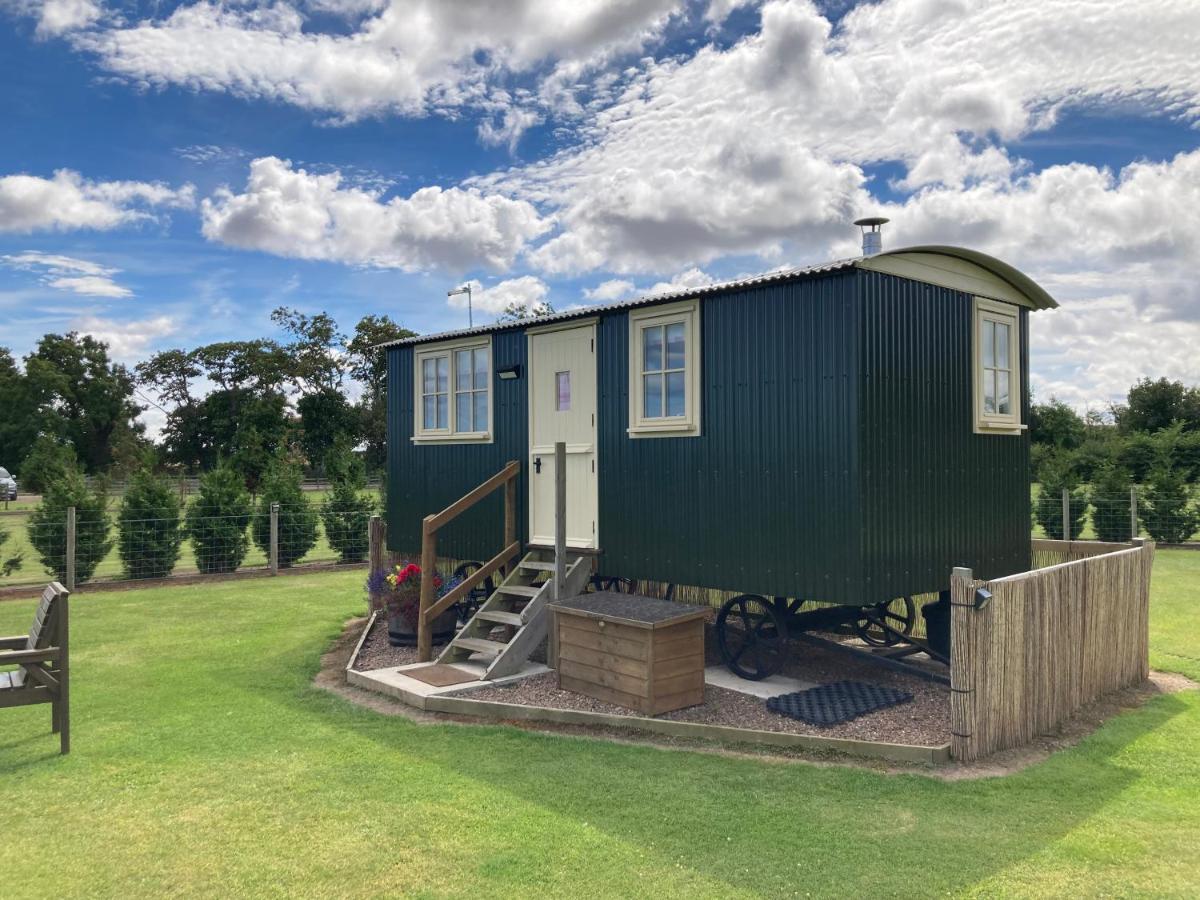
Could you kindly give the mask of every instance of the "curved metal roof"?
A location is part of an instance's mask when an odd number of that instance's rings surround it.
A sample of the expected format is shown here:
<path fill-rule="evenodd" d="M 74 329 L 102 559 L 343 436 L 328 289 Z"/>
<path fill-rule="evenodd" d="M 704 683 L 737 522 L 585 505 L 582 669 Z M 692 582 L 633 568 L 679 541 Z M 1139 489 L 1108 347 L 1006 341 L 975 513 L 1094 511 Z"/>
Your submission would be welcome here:
<path fill-rule="evenodd" d="M 400 345 L 417 344 L 530 327 L 566 320 L 591 316 L 614 310 L 644 306 L 769 284 L 818 276 L 864 265 L 871 260 L 917 253 L 942 255 L 963 260 L 979 266 L 1012 286 L 1014 290 L 1025 296 L 1035 309 L 1052 309 L 1058 306 L 1057 302 L 1031 278 L 1007 263 L 978 251 L 947 245 L 921 245 L 894 249 L 868 257 L 854 257 L 811 266 L 780 269 L 750 277 L 661 293 L 600 305 L 578 307 L 539 317 L 416 336 L 377 345 L 376 349 Z"/>

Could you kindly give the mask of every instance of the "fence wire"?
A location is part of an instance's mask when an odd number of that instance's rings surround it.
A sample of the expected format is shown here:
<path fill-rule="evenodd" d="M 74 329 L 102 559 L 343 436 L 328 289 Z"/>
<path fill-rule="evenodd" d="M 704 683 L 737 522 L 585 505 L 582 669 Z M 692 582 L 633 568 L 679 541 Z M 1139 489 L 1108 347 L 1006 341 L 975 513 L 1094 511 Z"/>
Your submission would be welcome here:
<path fill-rule="evenodd" d="M 177 516 L 120 520 L 118 515 L 77 517 L 75 525 L 74 575 L 76 584 L 164 578 L 183 575 L 219 575 L 271 567 L 273 534 L 279 567 L 366 561 L 370 511 L 335 508 L 330 519 L 335 540 L 331 542 L 324 526 L 321 503 L 311 502 L 278 506 L 274 533 L 269 506 L 243 513 L 183 508 Z M 51 578 L 68 581 L 68 521 L 32 524 L 28 514 L 0 516 L 0 528 L 8 532 L 8 538 L 0 547 L 0 561 L 17 557 L 20 562 L 10 574 L 0 579 L 0 587 L 40 584 Z M 361 524 L 361 538 L 353 539 L 347 531 Z"/>
<path fill-rule="evenodd" d="M 1200 503 L 1190 488 L 1171 492 L 1142 489 L 1120 493 L 1103 493 L 1076 488 L 1065 495 L 1042 493 L 1033 502 L 1033 536 L 1056 539 L 1095 540 L 1110 542 L 1127 542 L 1134 537 L 1149 538 L 1161 544 L 1182 544 L 1200 540 Z"/>

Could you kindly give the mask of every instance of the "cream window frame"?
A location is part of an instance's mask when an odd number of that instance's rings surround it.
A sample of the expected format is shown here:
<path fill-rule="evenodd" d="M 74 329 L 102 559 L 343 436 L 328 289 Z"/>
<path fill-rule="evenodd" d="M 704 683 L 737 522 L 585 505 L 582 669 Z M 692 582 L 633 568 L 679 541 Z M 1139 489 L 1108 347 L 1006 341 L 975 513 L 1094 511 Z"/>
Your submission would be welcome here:
<path fill-rule="evenodd" d="M 974 301 L 972 343 L 974 411 L 974 433 L 996 435 L 1019 435 L 1028 428 L 1021 420 L 1023 401 L 1023 385 L 1020 359 L 1021 325 L 1019 307 L 977 296 Z M 985 376 L 983 330 L 985 322 L 1009 326 L 1008 358 L 1010 413 L 991 413 L 984 411 Z"/>
<path fill-rule="evenodd" d="M 629 370 L 628 379 L 629 407 L 629 422 L 628 433 L 631 438 L 700 436 L 701 430 L 701 399 L 700 395 L 702 355 L 699 300 L 635 309 L 629 312 Z M 684 324 L 684 414 L 680 416 L 647 417 L 644 413 L 643 376 L 644 345 L 643 336 L 645 328 Z M 665 357 L 666 349 L 664 341 L 663 353 Z"/>
<path fill-rule="evenodd" d="M 482 336 L 416 346 L 413 354 L 414 400 L 413 443 L 491 443 L 493 439 L 495 372 L 495 363 L 490 334 Z M 457 383 L 456 352 L 485 349 L 488 355 L 486 396 L 487 400 L 487 425 L 484 431 L 456 431 L 457 413 L 457 398 L 460 393 L 471 398 L 477 390 L 473 386 L 459 391 Z M 447 391 L 447 427 L 439 429 L 424 428 L 423 407 L 423 365 L 426 360 L 446 357 L 448 374 Z"/>

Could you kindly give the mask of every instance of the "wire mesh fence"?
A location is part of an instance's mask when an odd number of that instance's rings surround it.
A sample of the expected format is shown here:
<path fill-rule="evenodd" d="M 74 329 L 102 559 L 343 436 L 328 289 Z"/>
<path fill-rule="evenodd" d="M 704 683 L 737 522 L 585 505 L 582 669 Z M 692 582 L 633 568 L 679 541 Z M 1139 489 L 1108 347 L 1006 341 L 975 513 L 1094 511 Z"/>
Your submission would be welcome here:
<path fill-rule="evenodd" d="M 1132 488 L 1127 492 L 1107 493 L 1078 488 L 1056 492 L 1040 492 L 1033 502 L 1033 536 L 1057 539 L 1127 542 L 1136 537 L 1150 538 L 1160 544 L 1182 544 L 1200 541 L 1200 502 L 1192 489 L 1183 486 L 1176 489 Z"/>
<path fill-rule="evenodd" d="M 119 521 L 116 515 L 80 517 L 72 525 L 67 514 L 62 521 L 31 523 L 28 515 L 0 517 L 0 526 L 10 537 L 1 547 L 5 558 L 19 557 L 19 563 L 8 576 L 0 578 L 0 587 L 15 587 L 43 583 L 50 578 L 76 584 L 157 579 L 185 575 L 224 575 L 240 571 L 282 569 L 298 566 L 365 561 L 369 514 L 357 509 L 331 519 L 333 542 L 323 526 L 320 504 L 311 503 L 265 506 L 246 513 L 209 515 L 207 510 L 190 509 L 177 515 Z M 345 532 L 361 519 L 361 539 L 351 539 Z"/>

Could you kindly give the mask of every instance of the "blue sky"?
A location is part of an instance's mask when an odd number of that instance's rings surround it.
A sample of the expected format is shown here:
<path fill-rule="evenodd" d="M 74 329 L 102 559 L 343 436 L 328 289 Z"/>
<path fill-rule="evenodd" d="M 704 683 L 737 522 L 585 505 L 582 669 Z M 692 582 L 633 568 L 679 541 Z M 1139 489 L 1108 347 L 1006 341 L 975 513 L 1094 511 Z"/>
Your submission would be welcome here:
<path fill-rule="evenodd" d="M 100 0 L 0 0 L 0 117 L 0 299 L 6 344 L 20 356 L 46 331 L 82 330 L 111 341 L 116 356 L 131 362 L 162 348 L 272 333 L 267 314 L 279 304 L 332 312 L 346 329 L 366 313 L 385 313 L 422 332 L 465 325 L 466 311 L 448 304 L 445 291 L 468 278 L 482 286 L 480 320 L 511 301 L 569 306 L 855 253 L 857 215 L 880 212 L 894 219 L 884 238 L 890 246 L 933 241 L 976 245 L 1032 272 L 1064 303 L 1034 327 L 1034 388 L 1080 406 L 1102 407 L 1142 374 L 1199 381 L 1200 302 L 1190 269 L 1200 249 L 1200 80 L 1191 43 L 1200 26 L 1194 2 L 1083 5 L 1061 0 L 991 4 L 969 0 L 882 0 L 877 4 L 658 0 L 557 0 L 440 4 L 427 0 L 315 0 L 311 3 L 106 5 Z"/>

